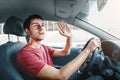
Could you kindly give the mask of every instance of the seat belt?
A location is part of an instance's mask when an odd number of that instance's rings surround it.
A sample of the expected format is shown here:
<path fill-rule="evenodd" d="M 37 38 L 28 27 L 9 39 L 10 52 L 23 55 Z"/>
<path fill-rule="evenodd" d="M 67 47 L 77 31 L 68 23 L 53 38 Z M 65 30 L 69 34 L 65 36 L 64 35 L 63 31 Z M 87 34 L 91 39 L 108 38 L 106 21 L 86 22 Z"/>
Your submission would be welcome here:
<path fill-rule="evenodd" d="M 49 57 L 48 52 L 45 47 L 45 46 L 41 44 L 43 50 L 46 57 L 47 63 L 48 64 L 49 64 L 48 61 L 48 55 Z"/>

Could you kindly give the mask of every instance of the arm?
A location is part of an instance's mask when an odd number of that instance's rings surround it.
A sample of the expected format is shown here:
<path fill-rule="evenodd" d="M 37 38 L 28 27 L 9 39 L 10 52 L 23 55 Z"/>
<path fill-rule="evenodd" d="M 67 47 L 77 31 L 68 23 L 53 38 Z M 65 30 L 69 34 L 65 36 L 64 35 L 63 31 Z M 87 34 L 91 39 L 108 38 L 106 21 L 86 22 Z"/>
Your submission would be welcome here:
<path fill-rule="evenodd" d="M 58 29 L 60 34 L 65 37 L 67 38 L 66 41 L 65 47 L 61 50 L 58 50 L 56 49 L 53 55 L 54 56 L 63 56 L 68 55 L 71 47 L 72 36 L 70 28 L 68 27 L 66 22 L 62 20 L 63 21 L 58 21 L 57 25 L 58 23 Z"/>
<path fill-rule="evenodd" d="M 75 58 L 71 61 L 65 65 L 60 69 L 57 69 L 48 65 L 45 65 L 42 69 L 36 76 L 36 77 L 41 78 L 47 80 L 67 80 L 75 71 L 79 69 L 79 68 L 83 63 L 86 59 L 89 54 L 96 48 L 101 46 L 101 44 L 102 43 L 98 42 L 98 40 L 91 40 L 87 47 Z"/>

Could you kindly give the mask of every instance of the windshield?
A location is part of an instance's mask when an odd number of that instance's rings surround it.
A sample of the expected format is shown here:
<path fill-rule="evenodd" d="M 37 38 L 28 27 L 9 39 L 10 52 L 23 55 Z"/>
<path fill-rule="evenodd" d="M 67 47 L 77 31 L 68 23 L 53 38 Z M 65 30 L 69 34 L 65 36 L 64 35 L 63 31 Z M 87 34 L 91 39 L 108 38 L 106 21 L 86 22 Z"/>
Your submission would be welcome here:
<path fill-rule="evenodd" d="M 120 31 L 120 21 L 119 23 L 120 19 L 120 9 L 119 11 L 120 5 L 119 6 L 120 0 L 108 0 L 106 4 L 102 10 L 98 12 L 91 13 L 90 15 L 83 19 L 90 23 L 102 29 L 116 37 L 120 39 L 120 33 L 119 35 Z"/>

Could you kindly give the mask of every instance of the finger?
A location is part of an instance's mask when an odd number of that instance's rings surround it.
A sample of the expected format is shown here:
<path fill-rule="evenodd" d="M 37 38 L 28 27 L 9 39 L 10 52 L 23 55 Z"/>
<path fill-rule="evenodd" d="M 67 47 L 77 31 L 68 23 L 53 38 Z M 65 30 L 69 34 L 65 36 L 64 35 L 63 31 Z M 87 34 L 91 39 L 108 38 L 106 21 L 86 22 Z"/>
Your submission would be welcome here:
<path fill-rule="evenodd" d="M 62 34 L 65 32 L 61 29 L 59 28 L 61 27 L 58 27 L 59 33 Z"/>
<path fill-rule="evenodd" d="M 64 32 L 62 29 L 61 30 L 59 26 L 58 29 L 58 30 L 60 34 L 63 34 Z"/>
<path fill-rule="evenodd" d="M 93 45 L 97 47 L 98 47 L 102 44 L 96 39 L 93 39 L 91 40 L 92 44 Z"/>
<path fill-rule="evenodd" d="M 57 25 L 58 23 L 58 30 L 63 33 L 64 33 L 63 28 L 59 21 L 58 21 Z"/>
<path fill-rule="evenodd" d="M 67 27 L 67 22 L 63 20 L 62 21 L 63 27 Z"/>
<path fill-rule="evenodd" d="M 96 44 L 99 49 L 101 48 L 101 43 L 100 39 L 96 39 Z"/>
<path fill-rule="evenodd" d="M 101 47 L 101 43 L 98 43 L 99 47 L 100 49 Z"/>
<path fill-rule="evenodd" d="M 62 36 L 63 33 L 59 28 L 59 32 Z"/>
<path fill-rule="evenodd" d="M 59 22 L 61 28 L 64 28 L 64 22 L 65 21 L 61 20 Z"/>
<path fill-rule="evenodd" d="M 100 39 L 98 38 L 95 40 L 100 43 L 101 43 Z"/>

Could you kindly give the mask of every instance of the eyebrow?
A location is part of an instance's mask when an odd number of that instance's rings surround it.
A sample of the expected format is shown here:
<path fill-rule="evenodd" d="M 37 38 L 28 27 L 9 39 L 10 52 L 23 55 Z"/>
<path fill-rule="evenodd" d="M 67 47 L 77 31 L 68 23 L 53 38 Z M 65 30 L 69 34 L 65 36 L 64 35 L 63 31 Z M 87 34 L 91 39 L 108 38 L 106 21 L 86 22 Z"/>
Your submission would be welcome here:
<path fill-rule="evenodd" d="M 35 24 L 39 24 L 37 23 L 32 23 L 32 25 Z"/>
<path fill-rule="evenodd" d="M 35 22 L 30 25 L 39 25 L 39 23 L 35 23 Z M 43 23 L 39 26 L 43 26 L 45 24 Z"/>

